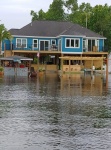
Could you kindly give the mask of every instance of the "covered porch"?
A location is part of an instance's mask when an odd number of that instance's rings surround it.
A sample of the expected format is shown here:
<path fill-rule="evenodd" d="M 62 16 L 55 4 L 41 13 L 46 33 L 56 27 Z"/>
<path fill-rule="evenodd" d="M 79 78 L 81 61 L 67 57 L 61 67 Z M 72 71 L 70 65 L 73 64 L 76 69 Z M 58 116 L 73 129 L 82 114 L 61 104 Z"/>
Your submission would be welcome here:
<path fill-rule="evenodd" d="M 0 60 L 1 64 L 4 69 L 4 75 L 7 76 L 28 76 L 28 74 L 31 70 L 31 62 L 33 59 L 26 57 L 14 55 L 15 56 L 4 57 L 0 58 Z"/>
<path fill-rule="evenodd" d="M 62 56 L 64 57 L 59 57 L 61 60 L 61 73 L 64 74 L 62 73 L 66 73 L 68 72 L 69 74 L 73 72 L 80 73 L 83 69 L 83 71 L 88 70 L 90 70 L 92 72 L 96 69 L 101 71 L 102 74 L 103 72 L 104 59 L 105 61 L 106 59 L 107 58 L 103 56 L 101 57 L 82 56 L 77 56 L 79 57 L 75 56 L 76 57 L 72 56 Z M 108 64 L 106 61 L 106 74 L 108 74 Z"/>

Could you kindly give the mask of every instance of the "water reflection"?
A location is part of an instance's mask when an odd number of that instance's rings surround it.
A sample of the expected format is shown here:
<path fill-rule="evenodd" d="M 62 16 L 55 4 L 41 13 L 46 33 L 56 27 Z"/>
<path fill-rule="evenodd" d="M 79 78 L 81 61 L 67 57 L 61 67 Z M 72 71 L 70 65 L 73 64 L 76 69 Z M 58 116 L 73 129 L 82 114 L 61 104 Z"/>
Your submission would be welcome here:
<path fill-rule="evenodd" d="M 0 79 L 0 131 L 0 149 L 13 150 L 19 150 L 17 149 L 26 150 L 33 150 L 37 149 L 42 150 L 80 150 L 78 149 L 85 150 L 94 149 L 99 150 L 104 149 L 111 150 L 111 145 L 110 143 L 111 133 L 110 129 L 111 125 L 111 103 L 110 99 L 111 95 L 111 77 L 109 74 L 108 87 L 106 86 L 106 82 L 105 77 L 101 77 L 101 74 L 93 76 L 93 78 L 89 75 L 83 76 L 85 75 L 76 74 L 70 77 L 67 74 L 60 78 L 57 74 L 53 74 L 53 73 L 40 76 L 36 79 L 37 78 L 22 78 L 6 77 Z"/>
<path fill-rule="evenodd" d="M 92 77 L 89 75 L 85 76 L 82 74 L 83 75 L 79 74 L 74 74 L 76 75 L 72 75 L 69 79 L 69 75 L 63 75 L 63 77 L 61 77 L 61 90 L 63 93 L 63 95 L 67 96 L 67 94 L 70 95 L 84 95 L 82 96 L 89 95 L 94 95 L 92 96 L 96 95 L 94 96 L 98 95 L 102 95 L 103 94 L 103 90 L 105 90 L 102 88 L 106 88 L 106 82 L 104 78 L 106 77 L 99 75 L 93 75 Z"/>

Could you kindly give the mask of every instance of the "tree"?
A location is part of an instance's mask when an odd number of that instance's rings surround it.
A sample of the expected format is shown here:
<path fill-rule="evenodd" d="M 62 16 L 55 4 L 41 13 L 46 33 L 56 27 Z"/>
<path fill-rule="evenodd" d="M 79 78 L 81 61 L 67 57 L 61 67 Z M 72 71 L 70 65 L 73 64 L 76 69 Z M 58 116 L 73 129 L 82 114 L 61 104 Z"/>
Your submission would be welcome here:
<path fill-rule="evenodd" d="M 70 12 L 73 13 L 78 10 L 78 5 L 77 0 L 65 0 L 64 4 L 68 11 L 72 11 Z"/>
<path fill-rule="evenodd" d="M 10 33 L 11 32 L 8 32 L 4 25 L 5 24 L 0 24 L 0 55 L 2 51 L 2 46 L 1 48 L 2 44 L 2 41 L 5 39 L 10 39 L 8 40 L 12 39 L 12 37 Z"/>
<path fill-rule="evenodd" d="M 46 18 L 46 13 L 41 9 L 38 13 L 38 19 L 41 20 L 45 20 Z"/>
<path fill-rule="evenodd" d="M 92 11 L 92 7 L 91 7 L 90 3 L 82 3 L 79 7 L 78 9 L 80 14 L 81 22 L 78 22 L 78 23 L 87 28 L 89 28 L 89 25 L 90 15 Z"/>
<path fill-rule="evenodd" d="M 37 20 L 38 20 L 39 17 L 38 16 L 37 12 L 34 12 L 32 9 L 30 13 L 30 14 L 32 17 L 32 21 Z"/>
<path fill-rule="evenodd" d="M 39 20 L 45 20 L 46 19 L 46 15 L 44 11 L 41 9 L 37 12 L 33 12 L 35 11 L 31 10 L 30 14 L 32 17 L 32 21 Z"/>
<path fill-rule="evenodd" d="M 63 0 L 53 0 L 52 4 L 50 5 L 48 10 L 46 14 L 46 20 L 57 20 L 61 21 L 65 19 L 64 18 L 65 15 L 63 6 L 64 6 Z"/>

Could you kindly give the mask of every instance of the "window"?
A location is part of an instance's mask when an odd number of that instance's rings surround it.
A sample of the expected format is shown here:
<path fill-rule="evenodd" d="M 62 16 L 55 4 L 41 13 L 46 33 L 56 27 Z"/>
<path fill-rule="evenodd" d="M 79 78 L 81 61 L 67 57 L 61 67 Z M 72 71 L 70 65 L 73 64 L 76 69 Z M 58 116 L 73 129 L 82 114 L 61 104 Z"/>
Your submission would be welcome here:
<path fill-rule="evenodd" d="M 83 40 L 83 49 L 87 48 L 86 47 L 86 40 Z"/>
<path fill-rule="evenodd" d="M 74 41 L 75 40 L 71 39 L 71 47 L 74 47 Z"/>
<path fill-rule="evenodd" d="M 69 39 L 66 39 L 66 47 L 73 48 L 78 48 L 80 45 L 80 40 L 78 39 L 73 38 Z"/>
<path fill-rule="evenodd" d="M 38 39 L 34 39 L 33 42 L 33 46 L 34 48 L 38 48 Z"/>
<path fill-rule="evenodd" d="M 52 40 L 51 43 L 52 45 L 56 45 L 56 40 Z"/>
<path fill-rule="evenodd" d="M 27 46 L 27 39 L 23 38 L 20 38 L 16 39 L 16 47 L 18 48 L 22 48 L 20 47 L 26 48 Z"/>
<path fill-rule="evenodd" d="M 70 40 L 68 38 L 66 41 L 66 47 L 70 47 Z"/>
<path fill-rule="evenodd" d="M 79 47 L 79 40 L 76 39 L 75 42 L 75 47 Z"/>

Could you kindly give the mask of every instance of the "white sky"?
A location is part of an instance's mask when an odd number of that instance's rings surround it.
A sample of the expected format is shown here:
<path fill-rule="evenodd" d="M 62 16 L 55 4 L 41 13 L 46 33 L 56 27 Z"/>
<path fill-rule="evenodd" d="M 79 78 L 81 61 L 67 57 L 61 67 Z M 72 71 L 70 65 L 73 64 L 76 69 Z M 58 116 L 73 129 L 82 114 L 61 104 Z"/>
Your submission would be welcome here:
<path fill-rule="evenodd" d="M 30 11 L 33 10 L 36 12 L 37 12 L 41 9 L 46 12 L 48 10 L 49 6 L 53 1 L 54 0 L 0 0 L 0 24 L 4 24 L 7 29 L 16 28 L 20 28 L 26 25 L 31 22 L 31 18 Z M 111 0 L 78 0 L 79 5 L 83 2 L 85 1 L 85 3 L 90 3 L 92 7 L 93 6 L 100 4 L 103 5 L 106 3 L 109 5 L 111 5 Z"/>

